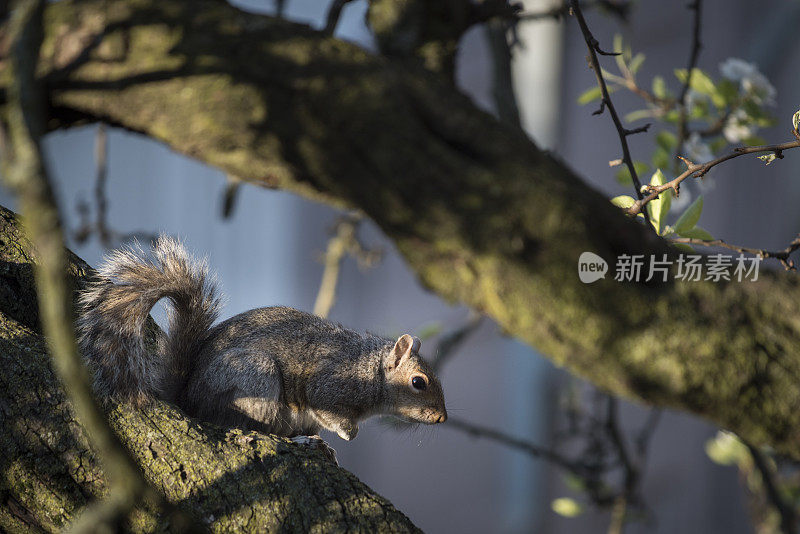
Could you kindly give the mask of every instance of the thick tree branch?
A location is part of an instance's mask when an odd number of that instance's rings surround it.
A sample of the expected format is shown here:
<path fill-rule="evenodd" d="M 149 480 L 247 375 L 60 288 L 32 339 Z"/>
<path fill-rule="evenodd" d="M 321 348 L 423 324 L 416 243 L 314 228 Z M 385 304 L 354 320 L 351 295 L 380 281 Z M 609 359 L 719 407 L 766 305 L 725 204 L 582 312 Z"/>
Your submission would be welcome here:
<path fill-rule="evenodd" d="M 606 278 L 588 286 L 580 282 L 575 269 L 580 253 L 590 250 L 612 262 L 620 254 L 674 254 L 668 246 L 641 225 L 623 216 L 606 198 L 580 181 L 566 165 L 539 149 L 516 128 L 507 127 L 476 108 L 438 75 L 366 53 L 357 47 L 299 25 L 241 12 L 218 1 L 89 1 L 49 4 L 41 70 L 49 85 L 52 129 L 100 119 L 154 137 L 175 149 L 251 182 L 285 189 L 339 206 L 360 208 L 391 237 L 424 284 L 447 299 L 461 301 L 494 318 L 508 332 L 532 344 L 551 359 L 612 392 L 700 414 L 758 444 L 769 443 L 783 452 L 800 458 L 800 306 L 797 277 L 770 273 L 748 283 L 673 282 L 657 285 L 621 283 Z M 7 85 L 7 75 L 0 73 L 0 85 Z"/>

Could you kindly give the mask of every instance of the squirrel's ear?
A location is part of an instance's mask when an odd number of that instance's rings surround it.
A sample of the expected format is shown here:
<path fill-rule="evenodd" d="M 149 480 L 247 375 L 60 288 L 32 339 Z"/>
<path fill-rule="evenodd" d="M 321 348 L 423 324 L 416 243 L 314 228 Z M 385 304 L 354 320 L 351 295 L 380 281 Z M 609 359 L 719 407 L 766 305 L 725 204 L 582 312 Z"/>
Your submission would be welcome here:
<path fill-rule="evenodd" d="M 388 368 L 393 369 L 399 366 L 403 358 L 407 357 L 410 353 L 419 351 L 421 343 L 419 339 L 408 334 L 404 334 L 399 337 L 392 350 Z"/>

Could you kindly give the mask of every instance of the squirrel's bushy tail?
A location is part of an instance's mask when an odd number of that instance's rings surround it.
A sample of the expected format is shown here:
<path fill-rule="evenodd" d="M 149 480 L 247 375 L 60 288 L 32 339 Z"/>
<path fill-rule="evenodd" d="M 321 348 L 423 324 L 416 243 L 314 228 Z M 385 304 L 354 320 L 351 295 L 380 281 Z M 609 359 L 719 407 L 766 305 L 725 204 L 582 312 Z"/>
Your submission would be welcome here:
<path fill-rule="evenodd" d="M 84 290 L 80 298 L 81 309 L 78 324 L 82 353 L 95 372 L 95 392 L 101 396 L 117 396 L 140 403 L 154 396 L 162 397 L 185 378 L 208 330 L 216 318 L 220 303 L 213 280 L 209 276 L 206 264 L 192 259 L 178 240 L 161 235 L 152 246 L 152 260 L 137 246 L 111 252 L 98 271 L 99 279 Z M 159 339 L 157 345 L 147 342 L 147 319 L 152 308 L 161 298 L 168 298 L 168 332 Z"/>

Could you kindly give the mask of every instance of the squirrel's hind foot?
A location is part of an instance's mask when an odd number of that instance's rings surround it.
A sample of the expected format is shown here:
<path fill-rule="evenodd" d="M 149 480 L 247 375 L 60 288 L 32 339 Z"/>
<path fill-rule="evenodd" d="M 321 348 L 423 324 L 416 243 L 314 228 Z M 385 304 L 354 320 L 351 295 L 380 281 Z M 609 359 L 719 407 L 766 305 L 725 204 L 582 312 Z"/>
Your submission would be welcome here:
<path fill-rule="evenodd" d="M 339 465 L 336 454 L 336 451 L 331 447 L 318 435 L 314 435 L 308 436 L 303 435 L 290 438 L 291 441 L 299 445 L 308 447 L 311 449 L 319 449 L 325 457 L 332 461 L 335 465 Z"/>

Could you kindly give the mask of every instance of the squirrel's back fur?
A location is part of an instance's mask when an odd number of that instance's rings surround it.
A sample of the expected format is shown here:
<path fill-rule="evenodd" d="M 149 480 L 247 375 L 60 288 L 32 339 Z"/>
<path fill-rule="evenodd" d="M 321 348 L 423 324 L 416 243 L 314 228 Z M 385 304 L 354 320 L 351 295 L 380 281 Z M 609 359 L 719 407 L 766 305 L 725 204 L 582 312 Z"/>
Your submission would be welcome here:
<path fill-rule="evenodd" d="M 206 264 L 192 259 L 178 240 L 160 235 L 153 247 L 151 260 L 138 245 L 112 252 L 98 271 L 98 278 L 81 294 L 78 324 L 80 346 L 95 375 L 95 390 L 99 396 L 115 395 L 138 403 L 153 397 L 167 397 L 186 377 L 191 367 L 191 360 L 198 351 L 206 334 L 217 316 L 220 303 L 214 282 L 209 276 Z M 167 298 L 168 332 L 157 337 L 157 346 L 147 347 L 147 324 L 151 309 L 161 298 Z"/>

